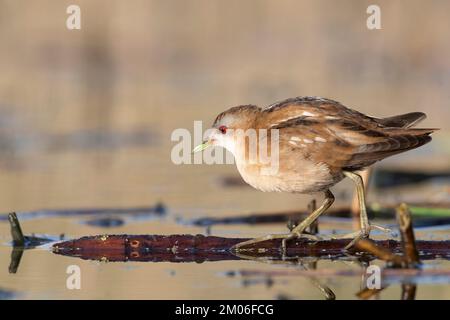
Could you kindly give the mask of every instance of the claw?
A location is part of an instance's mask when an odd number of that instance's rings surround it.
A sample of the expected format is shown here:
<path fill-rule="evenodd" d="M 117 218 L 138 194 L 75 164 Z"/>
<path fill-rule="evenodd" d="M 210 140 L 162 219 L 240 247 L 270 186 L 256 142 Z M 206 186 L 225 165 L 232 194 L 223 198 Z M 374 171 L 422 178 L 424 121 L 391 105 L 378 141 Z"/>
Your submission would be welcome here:
<path fill-rule="evenodd" d="M 256 238 L 239 243 L 233 246 L 231 249 L 236 252 L 243 250 L 243 247 L 275 239 L 282 239 L 281 248 L 283 254 L 287 253 L 286 252 L 287 247 L 286 245 L 287 241 L 296 238 L 296 239 L 305 238 L 311 240 L 318 241 L 323 239 L 321 237 L 305 233 L 301 233 L 294 232 L 287 234 L 270 234 L 262 237 Z"/>

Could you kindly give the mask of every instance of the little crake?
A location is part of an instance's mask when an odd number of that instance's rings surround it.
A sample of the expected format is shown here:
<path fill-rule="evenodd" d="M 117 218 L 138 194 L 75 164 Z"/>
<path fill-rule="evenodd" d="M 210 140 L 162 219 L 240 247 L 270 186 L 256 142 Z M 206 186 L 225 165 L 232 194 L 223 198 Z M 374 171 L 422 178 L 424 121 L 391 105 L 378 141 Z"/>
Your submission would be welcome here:
<path fill-rule="evenodd" d="M 329 189 L 346 177 L 350 178 L 356 186 L 360 207 L 360 231 L 344 236 L 354 238 L 347 247 L 351 246 L 359 239 L 369 236 L 370 230 L 374 228 L 385 230 L 384 228 L 369 224 L 365 205 L 363 181 L 357 172 L 387 157 L 419 147 L 431 141 L 431 135 L 436 129 L 411 128 L 426 117 L 424 113 L 416 112 L 381 119 L 367 116 L 332 100 L 316 97 L 296 97 L 279 102 L 262 109 L 253 105 L 244 105 L 231 108 L 219 114 L 214 122 L 212 131 L 208 140 L 193 150 L 200 151 L 210 146 L 222 146 L 234 155 L 237 167 L 243 179 L 249 184 L 259 190 L 310 194 L 320 192 L 324 193 L 325 197 L 323 204 L 288 234 L 274 234 L 240 243 L 234 248 L 239 250 L 248 245 L 275 238 L 282 238 L 284 250 L 287 240 L 300 237 L 317 238 L 304 232 L 306 228 L 333 204 L 334 197 Z M 263 141 L 271 138 L 273 130 L 277 130 L 278 169 L 271 174 L 261 174 L 271 164 L 250 156 L 250 150 L 258 150 Z M 257 132 L 256 149 L 252 149 L 248 139 L 242 139 L 237 133 L 251 129 Z M 267 134 L 261 135 L 261 129 L 267 130 Z M 263 143 L 270 149 L 271 144 Z"/>

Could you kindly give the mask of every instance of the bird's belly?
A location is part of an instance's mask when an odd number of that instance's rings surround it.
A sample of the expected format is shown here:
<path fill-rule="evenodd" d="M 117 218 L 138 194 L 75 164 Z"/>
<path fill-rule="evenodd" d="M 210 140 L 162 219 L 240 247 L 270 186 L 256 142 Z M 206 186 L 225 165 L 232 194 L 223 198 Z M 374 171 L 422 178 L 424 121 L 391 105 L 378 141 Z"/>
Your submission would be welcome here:
<path fill-rule="evenodd" d="M 324 164 L 317 164 L 307 161 L 302 161 L 302 163 L 293 167 L 283 167 L 282 163 L 276 172 L 269 170 L 262 170 L 265 168 L 259 165 L 238 164 L 237 166 L 240 173 L 245 182 L 257 189 L 266 192 L 280 192 L 303 193 L 313 193 L 327 190 L 330 187 L 340 181 L 343 177 L 341 174 L 332 174 L 330 169 Z"/>

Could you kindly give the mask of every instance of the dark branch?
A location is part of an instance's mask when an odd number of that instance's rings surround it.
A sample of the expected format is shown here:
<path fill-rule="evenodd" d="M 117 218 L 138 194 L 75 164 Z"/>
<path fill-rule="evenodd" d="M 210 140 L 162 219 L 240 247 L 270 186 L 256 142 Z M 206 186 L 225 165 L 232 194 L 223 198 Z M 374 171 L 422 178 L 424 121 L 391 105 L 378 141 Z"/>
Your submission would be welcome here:
<path fill-rule="evenodd" d="M 238 243 L 250 239 L 234 238 L 228 238 L 198 235 L 172 235 L 168 236 L 158 235 L 106 235 L 104 236 L 93 236 L 57 243 L 53 247 L 55 254 L 78 257 L 85 259 L 116 261 L 149 261 L 194 262 L 243 259 L 232 252 L 232 247 Z M 327 259 L 347 256 L 343 249 L 349 242 L 349 239 L 335 240 L 327 240 L 315 242 L 302 239 L 288 242 L 286 255 L 297 257 L 318 257 Z M 281 244 L 280 238 L 248 246 L 241 254 L 254 257 L 269 257 L 275 259 L 282 259 Z M 430 259 L 438 257 L 450 258 L 450 241 L 417 241 L 417 247 L 421 253 L 421 259 Z M 393 240 L 379 240 L 375 242 L 377 246 L 396 252 L 402 252 L 402 246 L 400 242 Z M 353 254 L 361 254 L 357 250 L 353 250 Z"/>

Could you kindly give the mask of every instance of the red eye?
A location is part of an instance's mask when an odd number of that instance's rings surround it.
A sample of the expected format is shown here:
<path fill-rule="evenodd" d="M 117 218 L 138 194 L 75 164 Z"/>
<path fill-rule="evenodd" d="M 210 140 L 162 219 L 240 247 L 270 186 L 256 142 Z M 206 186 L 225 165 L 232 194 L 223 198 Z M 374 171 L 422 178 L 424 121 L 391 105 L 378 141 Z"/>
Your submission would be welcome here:
<path fill-rule="evenodd" d="M 218 128 L 221 133 L 224 134 L 226 133 L 227 129 L 227 127 L 223 125 Z"/>

